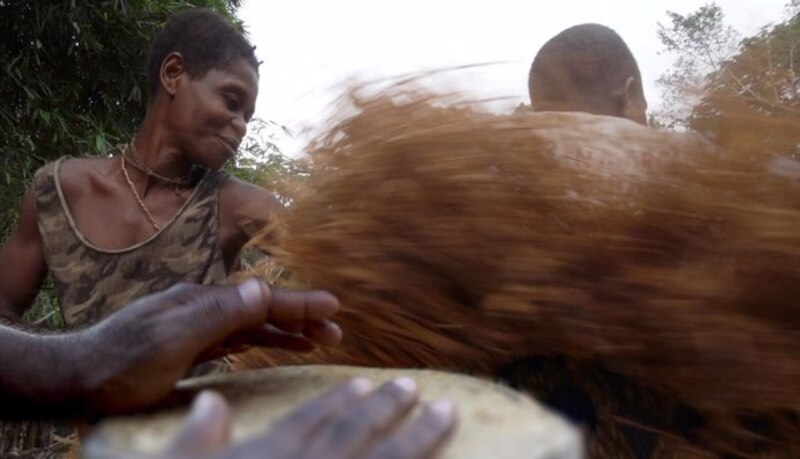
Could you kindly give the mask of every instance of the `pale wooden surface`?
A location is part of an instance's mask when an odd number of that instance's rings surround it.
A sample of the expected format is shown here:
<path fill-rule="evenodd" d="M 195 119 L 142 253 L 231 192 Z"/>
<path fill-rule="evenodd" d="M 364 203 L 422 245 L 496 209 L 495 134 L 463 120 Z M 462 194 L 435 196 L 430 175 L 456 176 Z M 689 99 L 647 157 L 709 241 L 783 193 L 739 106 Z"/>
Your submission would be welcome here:
<path fill-rule="evenodd" d="M 459 429 L 444 454 L 443 458 L 476 459 L 480 458 L 507 459 L 582 458 L 583 445 L 579 433 L 566 422 L 524 394 L 486 380 L 455 374 L 426 370 L 394 370 L 336 366 L 314 365 L 278 368 L 199 378 L 181 383 L 182 389 L 196 390 L 212 388 L 224 394 L 231 404 L 234 414 L 233 438 L 240 440 L 263 432 L 270 423 L 300 403 L 356 376 L 365 376 L 377 384 L 401 376 L 410 376 L 417 381 L 424 401 L 445 397 L 457 403 L 460 415 Z M 136 452 L 157 452 L 175 432 L 186 413 L 185 408 L 141 416 L 108 419 L 100 423 L 85 452 L 87 459 L 104 455 L 108 447 Z"/>

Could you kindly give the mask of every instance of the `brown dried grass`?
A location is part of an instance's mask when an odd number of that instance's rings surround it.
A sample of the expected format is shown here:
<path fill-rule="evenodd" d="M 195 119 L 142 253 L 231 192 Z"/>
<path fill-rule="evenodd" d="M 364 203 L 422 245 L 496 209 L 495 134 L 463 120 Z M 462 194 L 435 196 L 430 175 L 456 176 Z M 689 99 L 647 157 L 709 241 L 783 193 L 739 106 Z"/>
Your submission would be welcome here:
<path fill-rule="evenodd" d="M 800 186 L 792 169 L 780 168 L 751 132 L 741 132 L 742 143 L 728 137 L 722 150 L 690 135 L 665 133 L 590 116 L 545 114 L 495 115 L 461 102 L 457 95 L 439 96 L 399 85 L 377 95 L 361 97 L 357 88 L 348 95 L 358 112 L 333 127 L 311 147 L 312 176 L 297 188 L 288 218 L 254 242 L 272 253 L 274 261 L 311 286 L 334 292 L 345 306 L 338 318 L 346 333 L 345 344 L 318 357 L 330 361 L 394 367 L 427 367 L 489 373 L 519 356 L 541 354 L 596 361 L 634 381 L 678 397 L 707 414 L 720 429 L 737 436 L 736 414 L 745 413 L 767 415 L 800 409 Z M 276 360 L 262 354 L 247 361 L 250 366 Z"/>

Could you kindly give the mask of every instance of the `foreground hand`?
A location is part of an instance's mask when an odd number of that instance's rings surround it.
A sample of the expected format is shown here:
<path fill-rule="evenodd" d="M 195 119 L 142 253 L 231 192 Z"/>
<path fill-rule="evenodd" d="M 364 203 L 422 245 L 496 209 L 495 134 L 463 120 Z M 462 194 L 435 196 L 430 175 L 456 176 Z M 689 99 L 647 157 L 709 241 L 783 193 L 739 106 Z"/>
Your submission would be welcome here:
<path fill-rule="evenodd" d="M 330 319 L 339 306 L 335 297 L 323 291 L 294 292 L 271 288 L 253 278 L 238 285 L 216 287 L 180 285 L 161 293 L 145 297 L 129 305 L 102 322 L 82 332 L 80 356 L 73 357 L 87 408 L 93 412 L 112 413 L 143 408 L 165 397 L 191 365 L 205 358 L 217 356 L 229 349 L 243 345 L 274 346 L 306 351 L 316 345 L 335 345 L 341 340 L 342 332 Z"/>
<path fill-rule="evenodd" d="M 217 394 L 209 391 L 202 393 L 196 398 L 191 411 L 181 430 L 162 458 L 234 458 L 295 459 L 322 458 L 331 459 L 376 459 L 381 458 L 404 459 L 417 459 L 430 458 L 439 451 L 455 429 L 457 415 L 452 404 L 443 400 L 424 407 L 420 415 L 404 423 L 418 401 L 417 388 L 411 379 L 403 378 L 384 385 L 370 393 L 370 383 L 362 379 L 355 380 L 307 403 L 278 421 L 270 431 L 256 438 L 234 446 L 228 446 L 230 434 L 230 411 L 224 399 Z"/>

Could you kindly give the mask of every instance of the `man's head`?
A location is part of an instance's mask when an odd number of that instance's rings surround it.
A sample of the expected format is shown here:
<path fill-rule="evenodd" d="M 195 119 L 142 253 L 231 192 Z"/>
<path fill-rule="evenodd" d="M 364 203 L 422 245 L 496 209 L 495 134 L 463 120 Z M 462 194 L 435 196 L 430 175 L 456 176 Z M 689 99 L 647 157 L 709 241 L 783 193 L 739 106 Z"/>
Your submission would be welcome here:
<path fill-rule="evenodd" d="M 151 46 L 148 61 L 148 79 L 151 102 L 161 89 L 160 72 L 165 59 L 172 53 L 179 53 L 182 57 L 186 71 L 193 79 L 202 78 L 211 69 L 225 70 L 235 59 L 243 58 L 257 73 L 259 64 L 254 52 L 254 48 L 242 34 L 225 18 L 212 10 L 197 8 L 193 8 L 174 14 L 156 36 Z"/>
<path fill-rule="evenodd" d="M 627 118 L 645 125 L 647 104 L 644 96 L 640 72 L 634 57 L 621 37 L 610 28 L 596 24 L 583 24 L 566 29 L 551 39 L 540 49 L 533 62 L 529 76 L 529 90 L 533 111 L 578 111 Z"/>

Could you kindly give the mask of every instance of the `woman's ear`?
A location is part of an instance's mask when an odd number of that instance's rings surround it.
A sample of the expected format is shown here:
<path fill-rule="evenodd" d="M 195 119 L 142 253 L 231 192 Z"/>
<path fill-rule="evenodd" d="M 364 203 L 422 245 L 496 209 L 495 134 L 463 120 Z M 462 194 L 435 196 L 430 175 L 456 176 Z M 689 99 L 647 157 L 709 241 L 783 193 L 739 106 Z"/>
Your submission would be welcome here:
<path fill-rule="evenodd" d="M 177 52 L 172 52 L 166 56 L 162 62 L 159 75 L 162 89 L 170 98 L 174 98 L 180 78 L 184 75 L 186 71 L 182 54 Z"/>

